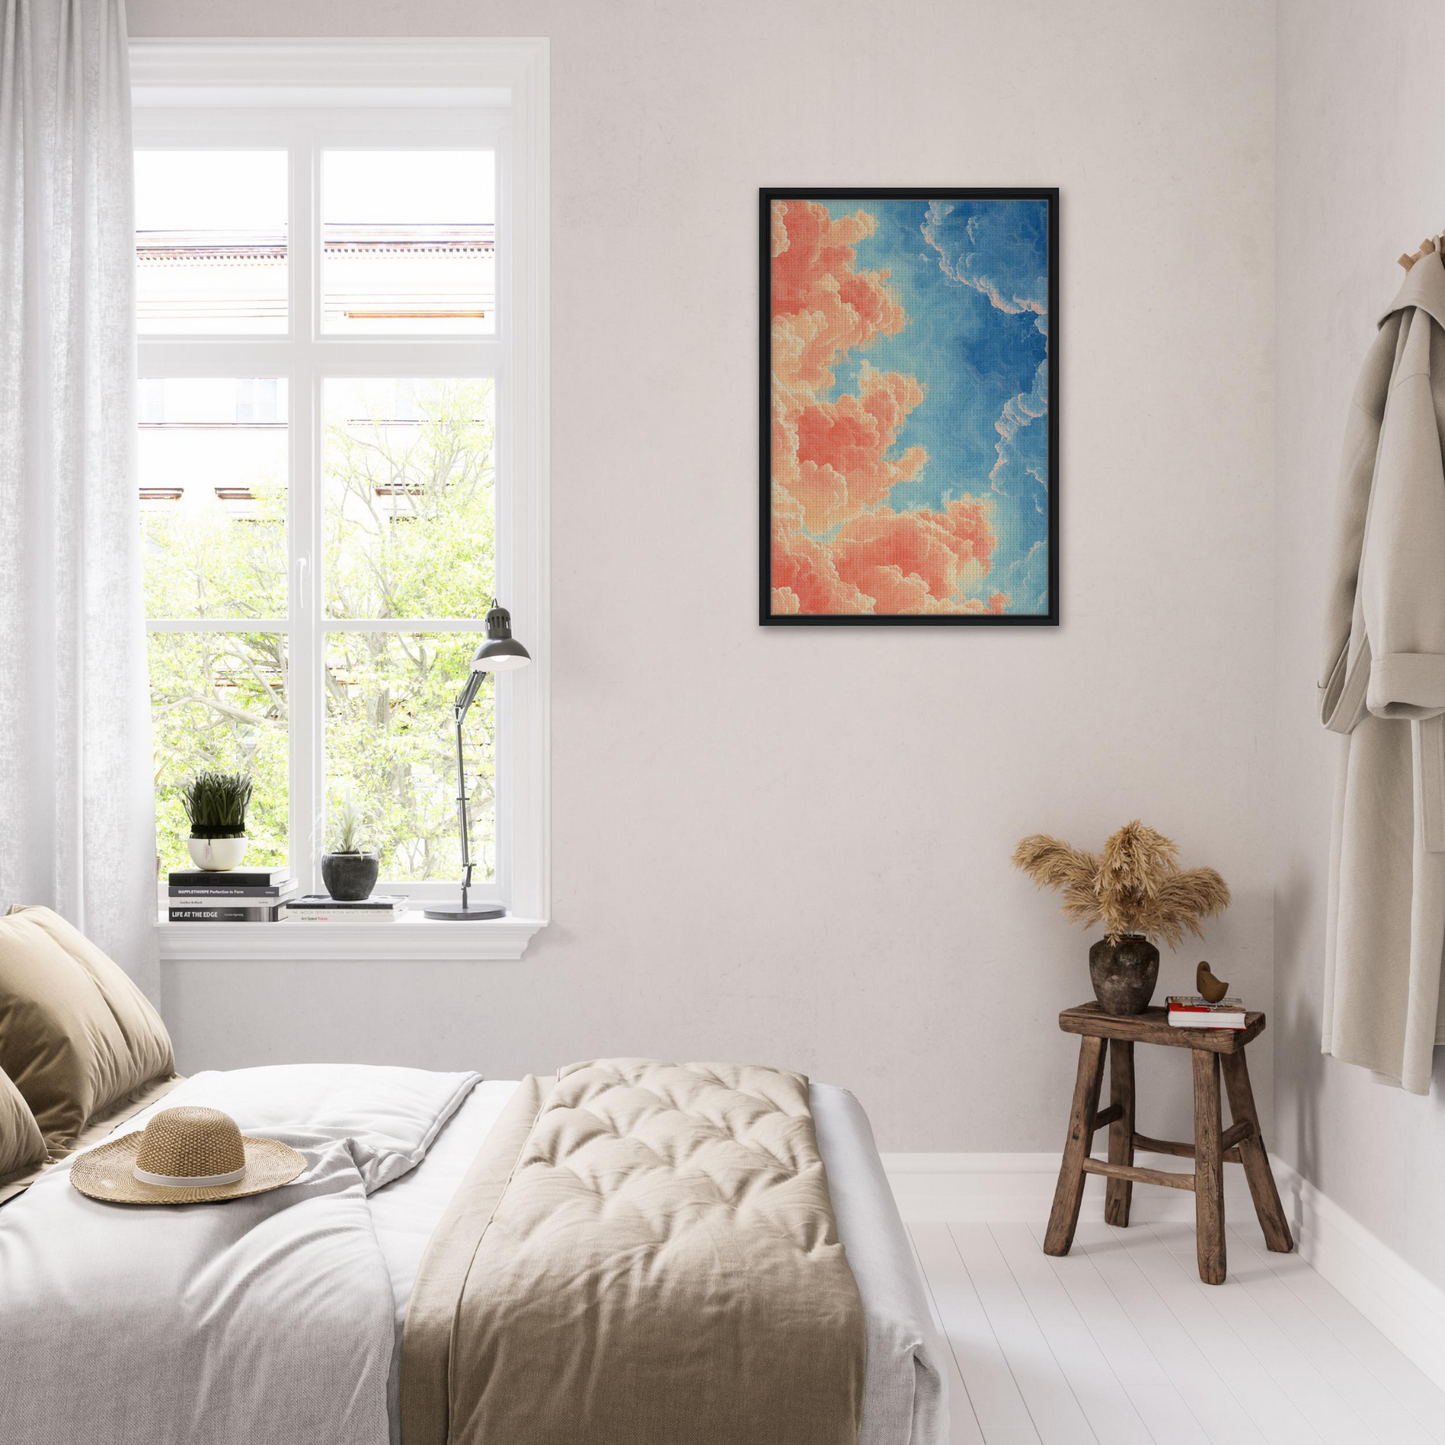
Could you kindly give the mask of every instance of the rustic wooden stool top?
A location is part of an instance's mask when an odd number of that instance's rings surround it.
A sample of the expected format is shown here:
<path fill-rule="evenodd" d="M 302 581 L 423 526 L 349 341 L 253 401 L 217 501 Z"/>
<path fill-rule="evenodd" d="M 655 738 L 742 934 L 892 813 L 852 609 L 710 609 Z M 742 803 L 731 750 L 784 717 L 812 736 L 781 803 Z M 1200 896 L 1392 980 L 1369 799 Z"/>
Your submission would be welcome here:
<path fill-rule="evenodd" d="M 1105 1013 L 1092 1001 L 1059 1014 L 1060 1029 L 1083 1036 L 1065 1152 L 1043 1249 L 1050 1255 L 1067 1255 L 1077 1226 L 1086 1174 L 1106 1177 L 1105 1221 L 1116 1226 L 1127 1226 L 1134 1182 L 1191 1190 L 1195 1193 L 1199 1274 L 1206 1283 L 1223 1283 L 1226 1277 L 1223 1186 L 1223 1163 L 1241 1163 L 1269 1250 L 1288 1253 L 1294 1246 L 1269 1164 L 1248 1074 L 1244 1047 L 1265 1029 L 1265 1014 L 1251 1011 L 1242 1030 L 1174 1028 L 1164 1008 L 1151 1008 L 1141 1015 L 1122 1017 Z M 1193 1144 L 1157 1139 L 1135 1132 L 1133 1048 L 1136 1041 L 1190 1049 L 1193 1067 L 1195 1136 Z M 1134 1167 L 1135 1148 L 1195 1160 L 1193 1173 Z M 1108 1162 L 1090 1157 L 1093 1133 L 1107 1124 L 1109 1131 Z M 1107 1043 L 1112 1098 L 1106 1109 L 1098 1109 Z M 1227 1131 L 1221 1127 L 1220 1074 L 1222 1068 L 1233 1121 Z"/>

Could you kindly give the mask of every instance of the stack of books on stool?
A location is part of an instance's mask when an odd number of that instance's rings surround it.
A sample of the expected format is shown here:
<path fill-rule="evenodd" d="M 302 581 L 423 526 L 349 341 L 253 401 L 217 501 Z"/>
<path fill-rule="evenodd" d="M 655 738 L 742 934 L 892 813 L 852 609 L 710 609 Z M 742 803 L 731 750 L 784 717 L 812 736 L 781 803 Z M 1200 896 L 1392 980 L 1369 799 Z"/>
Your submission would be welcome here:
<path fill-rule="evenodd" d="M 292 923 L 383 923 L 397 921 L 408 909 L 408 900 L 402 896 L 374 894 L 363 900 L 343 901 L 333 899 L 326 895 L 310 894 L 291 900 L 286 913 L 286 921 Z"/>
<path fill-rule="evenodd" d="M 172 871 L 169 875 L 168 916 L 170 922 L 277 922 L 286 918 L 289 903 L 298 888 L 285 867 L 270 869 L 237 869 L 225 871 L 195 870 Z"/>
<path fill-rule="evenodd" d="M 1246 1027 L 1246 1013 L 1242 1000 L 1236 997 L 1226 997 L 1213 1003 L 1199 995 L 1166 997 L 1169 1024 L 1174 1027 L 1211 1029 L 1218 1028 L 1240 1030 Z"/>

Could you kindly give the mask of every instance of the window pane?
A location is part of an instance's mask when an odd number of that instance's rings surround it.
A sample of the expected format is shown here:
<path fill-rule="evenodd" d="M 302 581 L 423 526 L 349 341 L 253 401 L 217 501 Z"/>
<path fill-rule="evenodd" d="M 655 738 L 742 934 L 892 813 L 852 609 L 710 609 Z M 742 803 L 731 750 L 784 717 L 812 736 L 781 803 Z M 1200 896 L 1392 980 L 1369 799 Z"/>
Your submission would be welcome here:
<path fill-rule="evenodd" d="M 495 332 L 494 154 L 488 151 L 332 151 L 323 154 L 323 330 L 329 333 L 490 334 Z"/>
<path fill-rule="evenodd" d="M 142 334 L 275 334 L 287 331 L 287 154 L 283 151 L 138 151 L 135 157 L 138 330 Z"/>
<path fill-rule="evenodd" d="M 156 778 L 157 846 L 163 869 L 192 866 L 186 846 L 189 828 L 179 790 L 192 775 L 204 769 L 247 773 L 253 780 L 253 796 L 247 813 L 248 863 L 276 866 L 288 862 L 288 781 L 287 639 L 282 634 L 154 633 L 148 637 Z"/>
<path fill-rule="evenodd" d="M 284 618 L 287 614 L 287 386 L 285 378 L 145 379 L 139 385 L 139 467 L 147 616 L 154 618 Z"/>
<path fill-rule="evenodd" d="M 470 634 L 377 633 L 330 633 L 325 660 L 327 806 L 329 825 L 348 798 L 364 819 L 367 843 L 382 850 L 382 877 L 396 881 L 459 877 L 461 864 L 456 813 L 456 766 L 451 704 L 467 678 L 470 659 L 481 638 Z M 464 744 L 475 882 L 494 876 L 495 845 L 493 680 L 487 677 L 466 718 Z"/>
<path fill-rule="evenodd" d="M 494 388 L 491 380 L 332 380 L 325 382 L 324 507 L 327 614 L 338 618 L 386 618 L 481 617 L 486 613 L 494 584 Z"/>

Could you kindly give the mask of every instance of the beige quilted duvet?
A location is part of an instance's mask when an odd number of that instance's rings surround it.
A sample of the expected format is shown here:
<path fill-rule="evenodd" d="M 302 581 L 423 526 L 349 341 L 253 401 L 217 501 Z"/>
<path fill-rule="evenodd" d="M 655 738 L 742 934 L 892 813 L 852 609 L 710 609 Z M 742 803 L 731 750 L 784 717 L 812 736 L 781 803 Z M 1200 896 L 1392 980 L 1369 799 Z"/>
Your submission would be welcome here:
<path fill-rule="evenodd" d="M 552 1080 L 528 1079 L 514 1097 L 431 1240 L 412 1298 L 404 1334 L 401 1402 L 404 1445 L 855 1445 L 864 1401 L 865 1327 L 858 1291 L 837 1232 L 803 1076 L 764 1068 L 624 1059 L 574 1065 Z"/>

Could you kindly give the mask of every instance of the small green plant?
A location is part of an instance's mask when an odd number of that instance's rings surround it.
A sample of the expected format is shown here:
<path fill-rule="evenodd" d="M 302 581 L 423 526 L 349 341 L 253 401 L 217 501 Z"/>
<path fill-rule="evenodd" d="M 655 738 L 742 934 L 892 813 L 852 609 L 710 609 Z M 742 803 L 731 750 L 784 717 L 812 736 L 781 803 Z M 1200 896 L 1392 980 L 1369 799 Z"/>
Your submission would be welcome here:
<path fill-rule="evenodd" d="M 359 854 L 367 851 L 364 839 L 364 820 L 349 796 L 338 812 L 332 831 L 332 844 L 330 851 L 335 854 Z"/>
<path fill-rule="evenodd" d="M 244 836 L 246 810 L 252 795 L 252 779 L 246 775 L 203 771 L 193 776 L 182 788 L 182 802 L 191 825 L 191 836 L 198 838 L 227 838 Z"/>

